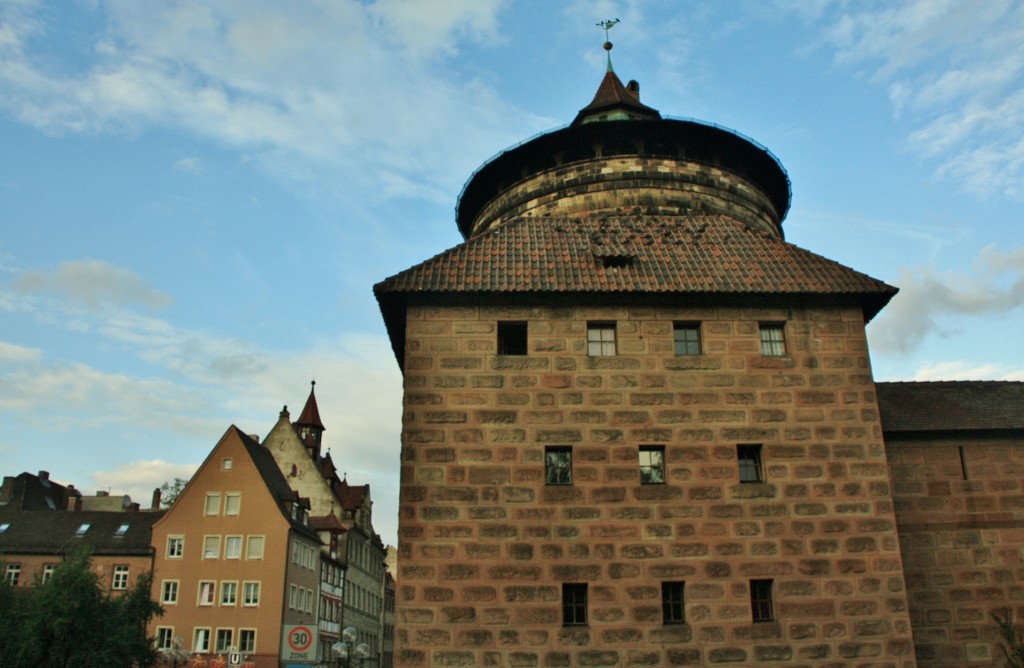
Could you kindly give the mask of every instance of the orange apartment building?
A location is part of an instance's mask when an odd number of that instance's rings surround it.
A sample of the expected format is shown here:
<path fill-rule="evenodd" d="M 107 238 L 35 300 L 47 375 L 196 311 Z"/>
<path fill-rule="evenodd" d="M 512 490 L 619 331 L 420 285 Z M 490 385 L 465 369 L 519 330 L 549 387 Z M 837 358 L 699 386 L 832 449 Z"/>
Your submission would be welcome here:
<path fill-rule="evenodd" d="M 320 539 L 309 523 L 309 502 L 291 489 L 268 450 L 233 426 L 229 428 L 164 516 L 153 526 L 152 543 L 156 552 L 154 594 L 166 612 L 151 625 L 159 650 L 172 651 L 177 645 L 192 662 L 227 664 L 231 652 L 239 653 L 244 664 L 253 668 L 276 668 L 284 662 L 311 663 L 316 659 Z"/>

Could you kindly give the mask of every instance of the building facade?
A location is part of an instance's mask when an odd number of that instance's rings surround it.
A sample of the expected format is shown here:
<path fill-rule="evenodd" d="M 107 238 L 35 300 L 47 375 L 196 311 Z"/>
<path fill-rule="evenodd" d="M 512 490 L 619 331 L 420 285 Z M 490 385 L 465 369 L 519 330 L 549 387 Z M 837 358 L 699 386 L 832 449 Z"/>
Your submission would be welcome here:
<path fill-rule="evenodd" d="M 769 151 L 720 127 L 662 119 L 609 69 L 594 99 L 570 125 L 504 152 L 475 172 L 460 196 L 456 221 L 467 241 L 374 287 L 404 378 L 395 665 L 745 665 L 914 666 L 915 654 L 893 494 L 864 327 L 896 292 L 888 285 L 785 242 L 781 224 L 789 205 L 789 178 Z"/>
<path fill-rule="evenodd" d="M 189 660 L 200 663 L 225 662 L 234 651 L 242 655 L 245 665 L 255 668 L 276 668 L 284 663 L 314 663 L 320 583 L 320 539 L 309 523 L 309 502 L 290 488 L 269 451 L 234 426 L 230 427 L 163 517 L 153 527 L 152 544 L 156 554 L 154 597 L 164 606 L 165 614 L 151 623 L 158 649 L 167 652 L 179 647 Z"/>

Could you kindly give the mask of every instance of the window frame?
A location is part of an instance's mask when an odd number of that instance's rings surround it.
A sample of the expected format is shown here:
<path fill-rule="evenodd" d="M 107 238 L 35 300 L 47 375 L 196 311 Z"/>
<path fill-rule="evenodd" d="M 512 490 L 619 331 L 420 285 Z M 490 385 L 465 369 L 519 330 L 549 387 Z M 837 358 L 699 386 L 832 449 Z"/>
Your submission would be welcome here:
<path fill-rule="evenodd" d="M 41 577 L 41 584 L 47 583 L 52 577 L 56 568 L 57 564 L 55 563 L 46 563 L 43 565 L 43 569 Z"/>
<path fill-rule="evenodd" d="M 772 579 L 750 579 L 749 584 L 752 623 L 764 623 L 774 621 L 775 617 L 774 613 L 773 590 L 774 588 Z"/>
<path fill-rule="evenodd" d="M 587 321 L 587 353 L 589 357 L 604 357 L 617 355 L 617 327 L 615 321 Z"/>
<path fill-rule="evenodd" d="M 176 579 L 168 579 L 161 582 L 161 605 L 176 605 L 178 602 L 178 598 L 180 590 L 180 581 Z"/>
<path fill-rule="evenodd" d="M 662 623 L 665 625 L 677 625 L 686 623 L 685 606 L 685 581 L 666 581 L 661 583 L 662 617 Z"/>
<path fill-rule="evenodd" d="M 156 631 L 155 648 L 158 650 L 169 650 L 173 648 L 174 628 L 173 626 L 157 626 Z"/>
<path fill-rule="evenodd" d="M 4 572 L 4 579 L 10 586 L 14 587 L 18 586 L 20 579 L 22 568 L 20 563 L 7 563 Z"/>
<path fill-rule="evenodd" d="M 220 559 L 221 535 L 204 535 L 202 557 L 203 560 L 216 560 Z M 211 544 L 215 543 L 216 549 L 211 551 Z"/>
<path fill-rule="evenodd" d="M 665 447 L 661 445 L 640 445 L 638 451 L 639 460 L 640 480 L 641 484 L 647 485 L 664 484 L 667 482 L 667 471 L 665 465 Z M 658 455 L 659 462 L 656 464 L 652 461 L 646 464 L 644 462 L 644 455 L 645 453 Z M 659 471 L 660 479 L 655 479 L 654 473 Z M 645 468 L 648 473 L 648 480 L 644 478 Z"/>
<path fill-rule="evenodd" d="M 230 651 L 233 646 L 234 634 L 233 628 L 217 628 L 216 631 L 214 645 L 214 653 L 226 653 Z"/>
<path fill-rule="evenodd" d="M 761 444 L 741 444 L 737 446 L 737 461 L 739 481 L 742 484 L 754 484 L 765 482 L 762 448 Z"/>
<path fill-rule="evenodd" d="M 677 356 L 698 356 L 703 354 L 703 345 L 701 327 L 700 321 L 678 321 L 673 323 L 673 334 L 674 354 Z"/>
<path fill-rule="evenodd" d="M 183 555 L 185 539 L 185 535 L 169 535 L 167 539 L 167 554 L 166 558 L 171 559 L 182 559 Z"/>
<path fill-rule="evenodd" d="M 128 564 L 117 564 L 113 566 L 111 578 L 111 589 L 117 591 L 123 591 L 128 589 L 128 585 L 130 573 L 130 568 Z"/>
<path fill-rule="evenodd" d="M 562 583 L 562 627 L 578 627 L 587 625 L 588 601 L 588 583 Z"/>
<path fill-rule="evenodd" d="M 265 535 L 248 535 L 246 538 L 246 560 L 261 560 L 264 558 L 265 550 Z M 258 556 L 252 556 L 254 543 L 259 545 Z"/>
<path fill-rule="evenodd" d="M 573 485 L 572 464 L 572 446 L 553 445 L 545 447 L 545 485 L 550 486 L 569 486 Z M 559 461 L 562 455 L 566 456 L 564 461 Z"/>
<path fill-rule="evenodd" d="M 497 321 L 496 334 L 496 354 L 508 356 L 524 356 L 528 354 L 529 340 L 529 330 L 527 321 Z"/>
<path fill-rule="evenodd" d="M 199 580 L 197 587 L 197 607 L 210 607 L 214 606 L 216 598 L 216 581 L 210 580 Z M 208 596 L 204 598 L 204 592 L 208 592 Z"/>
<path fill-rule="evenodd" d="M 237 605 L 238 597 L 238 581 L 227 580 L 220 582 L 220 589 L 219 606 L 224 607 L 234 607 Z M 226 602 L 228 592 L 231 592 L 230 602 Z"/>
<path fill-rule="evenodd" d="M 240 514 L 241 492 L 232 492 L 224 494 L 223 512 L 224 516 L 237 516 Z M 234 506 L 232 509 L 232 501 Z"/>
<path fill-rule="evenodd" d="M 238 631 L 238 644 L 237 649 L 240 653 L 247 654 L 255 654 L 256 645 L 257 629 L 253 628 L 240 628 Z M 246 640 L 247 635 L 249 639 L 248 644 Z"/>
<path fill-rule="evenodd" d="M 210 653 L 211 643 L 211 631 L 210 627 L 195 627 L 193 634 L 193 646 L 192 644 L 193 653 L 205 654 Z M 200 637 L 202 637 L 204 641 L 202 648 L 200 645 Z"/>
<path fill-rule="evenodd" d="M 243 586 L 242 607 L 258 607 L 260 602 L 261 588 L 261 581 L 243 581 Z M 254 593 L 254 596 L 250 596 L 250 593 Z"/>
<path fill-rule="evenodd" d="M 223 559 L 240 560 L 242 556 L 243 542 L 243 536 L 239 535 L 228 535 L 224 537 L 224 546 Z M 237 546 L 237 551 L 232 555 L 230 548 L 232 542 L 235 542 Z"/>
<path fill-rule="evenodd" d="M 762 356 L 771 357 L 783 357 L 788 354 L 787 349 L 785 331 L 785 322 L 763 322 L 759 323 L 759 332 L 761 351 Z"/>
<path fill-rule="evenodd" d="M 214 493 L 207 493 L 205 497 L 204 507 L 203 516 L 219 516 L 221 513 L 221 495 L 218 491 Z M 211 502 L 217 506 L 211 513 Z"/>

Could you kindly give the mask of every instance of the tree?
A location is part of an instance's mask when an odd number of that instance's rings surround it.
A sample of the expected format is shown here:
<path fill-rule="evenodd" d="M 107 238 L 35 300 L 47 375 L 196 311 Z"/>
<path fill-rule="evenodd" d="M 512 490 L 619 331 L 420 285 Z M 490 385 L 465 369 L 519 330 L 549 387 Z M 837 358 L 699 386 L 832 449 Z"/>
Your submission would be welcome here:
<path fill-rule="evenodd" d="M 187 484 L 188 480 L 175 477 L 173 483 L 164 482 L 160 488 L 161 494 L 161 508 L 165 509 L 170 508 Z"/>
<path fill-rule="evenodd" d="M 56 567 L 50 579 L 29 588 L 15 588 L 5 583 L 0 586 L 0 640 L 0 668 L 20 668 L 26 666 L 45 668 L 95 668 L 114 666 L 152 666 L 156 659 L 156 650 L 146 632 L 147 625 L 152 618 L 163 613 L 161 606 L 150 598 L 151 574 L 140 576 L 133 587 L 118 595 L 106 590 L 91 567 L 91 559 L 86 551 L 75 551 Z"/>
<path fill-rule="evenodd" d="M 999 628 L 1003 643 L 1000 647 L 1003 653 L 1005 660 L 1004 664 L 1005 668 L 1024 668 L 1024 639 L 1014 626 L 1012 619 L 1012 614 L 1008 613 L 1005 619 L 992 612 L 992 616 Z"/>

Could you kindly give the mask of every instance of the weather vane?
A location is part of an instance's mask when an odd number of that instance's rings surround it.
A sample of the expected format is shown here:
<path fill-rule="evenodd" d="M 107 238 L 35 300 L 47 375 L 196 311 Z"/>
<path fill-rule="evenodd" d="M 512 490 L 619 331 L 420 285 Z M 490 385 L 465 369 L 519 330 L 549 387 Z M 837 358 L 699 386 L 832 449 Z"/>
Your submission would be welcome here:
<path fill-rule="evenodd" d="M 608 34 L 610 29 L 621 21 L 617 18 L 602 21 L 596 24 L 596 25 L 604 30 L 605 34 L 605 40 L 603 47 L 607 53 L 607 63 L 608 71 L 612 71 L 612 67 L 610 57 L 610 52 L 613 46 L 609 40 L 609 36 Z"/>

